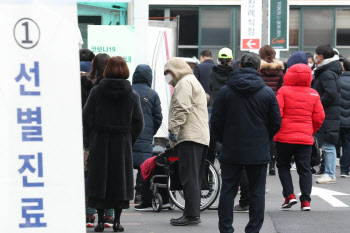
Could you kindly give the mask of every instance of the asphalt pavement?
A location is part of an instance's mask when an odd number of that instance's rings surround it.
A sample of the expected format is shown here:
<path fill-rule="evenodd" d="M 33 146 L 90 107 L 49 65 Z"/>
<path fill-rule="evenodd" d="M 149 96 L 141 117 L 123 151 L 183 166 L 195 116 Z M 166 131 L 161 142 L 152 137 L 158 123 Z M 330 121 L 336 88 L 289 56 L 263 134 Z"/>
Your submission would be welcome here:
<path fill-rule="evenodd" d="M 314 176 L 313 179 L 313 192 L 310 212 L 304 212 L 300 211 L 300 202 L 287 211 L 281 210 L 281 206 L 284 201 L 282 194 L 282 188 L 278 176 L 268 176 L 267 181 L 267 187 L 269 190 L 266 196 L 266 207 L 264 224 L 261 233 L 350 233 L 350 178 L 340 178 L 340 172 L 337 167 L 337 184 L 316 184 Z M 159 213 L 151 212 L 136 212 L 133 207 L 123 212 L 121 220 L 126 232 L 137 233 L 218 233 L 218 216 L 216 210 L 206 210 L 201 214 L 202 223 L 196 226 L 176 227 L 169 225 L 170 218 L 179 217 L 183 214 L 180 210 L 176 209 L 172 211 L 166 210 Z M 233 226 L 236 232 L 243 232 L 248 220 L 248 213 L 235 213 Z M 298 176 L 296 171 L 292 171 L 295 194 L 299 194 Z M 113 229 L 105 229 L 105 232 L 111 232 Z M 93 232 L 93 229 L 87 229 L 88 232 Z M 234 202 L 237 204 L 239 195 Z"/>

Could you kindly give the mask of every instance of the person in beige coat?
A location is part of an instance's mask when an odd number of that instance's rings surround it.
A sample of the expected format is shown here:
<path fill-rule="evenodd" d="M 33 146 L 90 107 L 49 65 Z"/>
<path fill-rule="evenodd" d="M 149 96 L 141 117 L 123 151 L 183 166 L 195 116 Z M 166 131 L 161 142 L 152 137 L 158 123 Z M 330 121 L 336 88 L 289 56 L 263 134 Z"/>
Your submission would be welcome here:
<path fill-rule="evenodd" d="M 185 200 L 185 208 L 183 216 L 177 219 L 172 219 L 171 224 L 175 226 L 181 226 L 200 223 L 201 175 L 205 165 L 207 148 L 210 140 L 208 123 L 207 98 L 205 91 L 199 82 L 193 74 L 192 70 L 186 62 L 180 58 L 172 58 L 165 64 L 165 78 L 168 83 L 174 87 L 174 91 L 171 100 L 169 116 L 169 140 L 172 147 L 176 147 L 179 159 L 179 172 L 180 178 L 183 188 Z"/>

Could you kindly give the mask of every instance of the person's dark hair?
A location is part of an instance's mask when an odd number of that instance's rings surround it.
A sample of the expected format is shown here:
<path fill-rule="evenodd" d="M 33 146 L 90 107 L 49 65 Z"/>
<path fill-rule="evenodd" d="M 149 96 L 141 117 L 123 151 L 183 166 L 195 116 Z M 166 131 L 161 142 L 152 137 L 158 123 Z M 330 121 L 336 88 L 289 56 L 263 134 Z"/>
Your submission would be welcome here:
<path fill-rule="evenodd" d="M 103 77 L 103 74 L 110 57 L 109 55 L 104 53 L 99 53 L 101 54 L 97 54 L 94 59 L 92 64 L 91 71 L 89 74 L 89 78 L 91 79 L 94 84 L 98 79 Z"/>
<path fill-rule="evenodd" d="M 350 71 L 350 61 L 348 60 L 344 60 L 343 65 L 345 71 Z"/>
<path fill-rule="evenodd" d="M 240 63 L 242 68 L 253 68 L 257 70 L 259 70 L 261 65 L 261 59 L 258 54 L 252 52 L 244 54 L 241 58 L 241 63 Z"/>
<path fill-rule="evenodd" d="M 265 61 L 269 63 L 275 62 L 274 61 L 275 58 L 276 52 L 273 48 L 273 47 L 269 45 L 264 45 L 266 46 L 261 47 L 259 51 L 260 58 Z"/>
<path fill-rule="evenodd" d="M 218 58 L 219 61 L 221 65 L 228 66 L 231 64 L 232 60 L 231 58 Z"/>
<path fill-rule="evenodd" d="M 85 61 L 92 62 L 92 61 L 95 57 L 95 55 L 91 50 L 87 49 L 80 49 L 79 53 L 80 57 L 80 61 Z"/>
<path fill-rule="evenodd" d="M 309 53 L 306 53 L 306 54 L 309 60 L 311 58 L 314 62 L 314 58 L 313 54 Z"/>
<path fill-rule="evenodd" d="M 328 59 L 334 57 L 334 53 L 333 49 L 331 45 L 321 45 L 317 47 L 315 51 L 317 55 L 323 55 L 324 59 Z"/>
<path fill-rule="evenodd" d="M 202 52 L 201 50 L 200 56 L 204 57 L 208 57 L 212 58 L 212 54 L 210 50 L 203 50 Z"/>
<path fill-rule="evenodd" d="M 103 75 L 104 78 L 117 79 L 128 79 L 130 74 L 129 71 L 126 61 L 121 57 L 119 56 L 115 56 L 117 57 L 112 57 L 108 62 Z"/>

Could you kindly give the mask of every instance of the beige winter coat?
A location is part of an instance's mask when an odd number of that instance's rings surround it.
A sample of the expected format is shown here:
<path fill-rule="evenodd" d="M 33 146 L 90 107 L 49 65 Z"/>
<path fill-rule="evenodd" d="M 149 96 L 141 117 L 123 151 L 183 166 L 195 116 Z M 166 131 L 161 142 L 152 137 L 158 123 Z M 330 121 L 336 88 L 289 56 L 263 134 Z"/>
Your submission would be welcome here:
<path fill-rule="evenodd" d="M 175 79 L 172 84 L 174 87 L 174 91 L 171 100 L 169 115 L 169 131 L 173 134 L 177 134 L 177 139 L 178 143 L 186 141 L 191 141 L 208 146 L 210 138 L 209 134 L 207 102 L 207 97 L 205 92 L 201 85 L 193 74 L 192 70 L 186 62 L 180 58 L 173 58 L 167 62 L 165 66 L 165 71 L 170 71 L 175 75 Z"/>

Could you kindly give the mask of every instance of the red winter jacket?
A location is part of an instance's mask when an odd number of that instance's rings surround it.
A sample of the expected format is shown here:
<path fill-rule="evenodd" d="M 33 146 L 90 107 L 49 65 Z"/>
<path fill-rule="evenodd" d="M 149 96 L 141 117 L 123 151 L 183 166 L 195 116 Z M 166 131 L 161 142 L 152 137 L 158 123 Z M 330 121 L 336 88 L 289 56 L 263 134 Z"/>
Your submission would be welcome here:
<path fill-rule="evenodd" d="M 319 129 L 324 121 L 325 115 L 323 107 L 318 92 L 310 87 L 312 80 L 311 68 L 307 65 L 303 64 L 296 64 L 288 69 L 288 70 L 284 77 L 284 86 L 278 91 L 277 98 L 280 108 L 282 123 L 280 130 L 274 137 L 274 141 L 285 143 L 294 144 L 313 145 L 314 141 L 313 136 Z"/>

